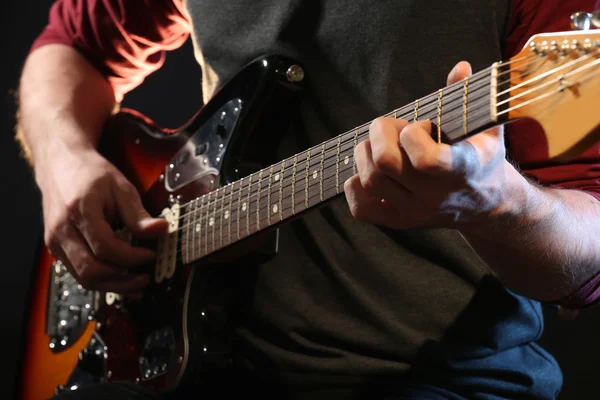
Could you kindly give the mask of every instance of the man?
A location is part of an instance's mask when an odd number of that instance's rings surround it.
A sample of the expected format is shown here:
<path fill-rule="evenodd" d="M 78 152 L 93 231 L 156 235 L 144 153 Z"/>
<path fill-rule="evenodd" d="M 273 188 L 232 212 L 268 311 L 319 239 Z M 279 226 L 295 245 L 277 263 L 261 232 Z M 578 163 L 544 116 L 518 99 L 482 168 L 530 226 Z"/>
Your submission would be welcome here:
<path fill-rule="evenodd" d="M 432 141 L 430 123 L 378 119 L 371 127 L 369 138 L 354 150 L 358 174 L 345 183 L 346 197 L 281 228 L 279 255 L 261 265 L 246 266 L 240 272 L 242 304 L 236 334 L 239 351 L 237 365 L 244 382 L 261 381 L 261 393 L 287 398 L 526 398 L 553 399 L 561 387 L 561 372 L 552 357 L 534 343 L 543 330 L 540 304 L 535 300 L 582 308 L 594 303 L 600 265 L 599 204 L 598 143 L 588 152 L 595 155 L 584 165 L 550 165 L 524 137 L 531 125 L 522 124 L 506 132 L 507 148 L 503 129 L 494 129 L 451 147 Z M 149 281 L 146 275 L 122 274 L 122 270 L 152 259 L 154 253 L 118 242 L 110 230 L 106 215 L 119 215 L 134 234 L 153 236 L 165 231 L 165 222 L 148 216 L 130 183 L 95 150 L 104 123 L 122 97 L 162 64 L 164 51 L 180 46 L 191 31 L 203 76 L 204 100 L 248 61 L 264 53 L 282 53 L 302 61 L 310 77 L 308 93 L 299 112 L 301 124 L 284 142 L 298 152 L 431 92 L 516 53 L 534 32 L 567 30 L 571 12 L 593 10 L 593 1 L 526 0 L 483 2 L 404 1 L 368 2 L 236 1 L 176 1 L 61 0 L 52 8 L 49 26 L 34 45 L 23 71 L 20 90 L 20 126 L 43 198 L 46 245 L 88 288 L 137 295 Z M 109 385 L 64 395 L 70 398 L 144 398 L 151 395 L 132 385 Z M 506 158 L 506 149 L 522 168 L 537 167 L 520 173 Z M 183 388 L 189 396 L 197 396 L 203 388 Z M 556 183 L 571 189 L 548 188 Z"/>

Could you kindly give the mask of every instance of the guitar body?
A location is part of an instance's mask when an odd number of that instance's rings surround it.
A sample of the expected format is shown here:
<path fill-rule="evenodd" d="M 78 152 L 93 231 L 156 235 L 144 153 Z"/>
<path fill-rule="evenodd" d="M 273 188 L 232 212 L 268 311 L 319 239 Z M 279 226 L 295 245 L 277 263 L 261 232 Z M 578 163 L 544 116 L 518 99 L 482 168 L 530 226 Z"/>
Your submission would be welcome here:
<path fill-rule="evenodd" d="M 49 347 L 52 337 L 46 325 L 61 324 L 60 318 L 49 322 L 50 310 L 56 298 L 47 294 L 52 287 L 50 273 L 61 265 L 42 247 L 28 329 L 25 360 L 21 374 L 21 400 L 45 399 L 60 391 L 92 382 L 122 380 L 136 382 L 155 391 L 164 391 L 198 375 L 205 368 L 226 368 L 231 363 L 230 340 L 224 332 L 228 323 L 224 309 L 235 296 L 226 275 L 234 268 L 218 268 L 220 254 L 199 263 L 182 263 L 183 254 L 175 252 L 176 260 L 165 272 L 154 265 L 142 266 L 154 279 L 138 303 L 111 293 L 88 292 L 73 282 L 74 290 L 80 290 L 80 307 L 91 309 L 85 323 L 61 349 Z M 184 125 L 176 130 L 164 129 L 146 117 L 132 110 L 121 110 L 108 121 L 99 150 L 109 160 L 137 187 L 148 212 L 158 216 L 217 188 L 275 162 L 275 150 L 290 121 L 290 112 L 296 109 L 302 90 L 302 71 L 294 60 L 279 56 L 268 56 L 253 61 L 216 93 L 211 101 Z M 234 245 L 226 258 L 231 261 L 252 250 L 258 255 L 269 255 L 259 250 L 273 246 L 272 238 L 276 231 L 261 235 L 260 245 L 250 240 Z M 183 216 L 177 215 L 176 225 L 183 223 Z M 156 242 L 139 245 L 156 246 Z"/>

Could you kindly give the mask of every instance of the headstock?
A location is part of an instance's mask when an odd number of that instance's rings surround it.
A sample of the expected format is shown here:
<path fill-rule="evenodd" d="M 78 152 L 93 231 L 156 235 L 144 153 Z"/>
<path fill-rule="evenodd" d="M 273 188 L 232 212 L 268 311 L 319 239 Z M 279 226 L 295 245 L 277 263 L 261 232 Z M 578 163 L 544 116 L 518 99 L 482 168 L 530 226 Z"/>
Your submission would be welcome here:
<path fill-rule="evenodd" d="M 503 97 L 498 98 L 499 114 L 508 114 L 508 119 L 513 120 L 526 117 L 536 119 L 544 129 L 548 142 L 549 158 L 559 160 L 567 160 L 579 154 L 600 138 L 600 30 L 588 30 L 586 31 L 547 33 L 532 36 L 523 49 L 506 63 L 500 64 L 499 77 L 499 88 L 507 80 Z"/>

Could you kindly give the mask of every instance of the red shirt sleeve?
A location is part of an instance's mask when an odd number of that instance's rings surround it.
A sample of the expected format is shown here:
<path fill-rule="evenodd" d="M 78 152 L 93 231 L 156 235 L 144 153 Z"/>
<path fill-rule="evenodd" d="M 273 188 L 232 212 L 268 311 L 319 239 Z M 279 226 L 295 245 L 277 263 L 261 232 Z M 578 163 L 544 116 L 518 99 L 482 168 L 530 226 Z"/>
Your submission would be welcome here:
<path fill-rule="evenodd" d="M 57 0 L 50 9 L 48 24 L 32 45 L 31 51 L 48 44 L 57 43 L 74 47 L 90 61 L 108 80 L 114 88 L 116 100 L 120 102 L 125 94 L 140 84 L 146 76 L 160 68 L 164 62 L 166 51 L 175 49 L 182 45 L 189 36 L 191 25 L 180 0 Z"/>
<path fill-rule="evenodd" d="M 527 120 L 521 120 L 506 126 L 507 149 L 512 158 L 518 163 L 523 172 L 543 184 L 575 189 L 581 189 L 600 199 L 600 142 L 596 143 L 578 157 L 567 164 L 562 164 L 550 162 L 547 157 L 548 149 L 546 139 L 543 132 L 537 123 Z M 513 0 L 513 17 L 506 43 L 505 58 L 509 58 L 519 52 L 530 38 L 537 33 L 570 31 L 570 15 L 575 12 L 582 11 L 590 12 L 594 10 L 597 3 L 600 7 L 600 0 Z"/>
<path fill-rule="evenodd" d="M 549 162 L 547 143 L 543 131 L 537 123 L 527 120 L 522 120 L 506 125 L 507 151 L 518 164 L 524 174 L 547 186 L 575 189 L 584 191 L 600 200 L 600 142 L 593 144 L 588 150 L 568 163 L 564 164 Z M 570 15 L 577 11 L 591 12 L 600 7 L 600 0 L 513 0 L 513 16 L 506 43 L 504 57 L 508 58 L 519 52 L 530 38 L 537 33 L 570 31 Z M 581 309 L 598 303 L 600 299 L 600 274 L 594 277 L 575 293 L 555 302 L 568 308 Z"/>

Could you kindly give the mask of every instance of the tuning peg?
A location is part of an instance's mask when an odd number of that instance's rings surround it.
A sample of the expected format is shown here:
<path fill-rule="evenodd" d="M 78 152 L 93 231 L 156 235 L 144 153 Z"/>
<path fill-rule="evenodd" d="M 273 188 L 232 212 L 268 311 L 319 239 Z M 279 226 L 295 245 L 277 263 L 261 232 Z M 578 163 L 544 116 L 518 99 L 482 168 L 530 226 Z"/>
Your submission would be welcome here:
<path fill-rule="evenodd" d="M 572 30 L 588 30 L 592 29 L 592 26 L 596 28 L 600 28 L 600 10 L 597 10 L 592 13 L 584 12 L 576 12 L 571 15 L 571 21 L 570 25 Z"/>
<path fill-rule="evenodd" d="M 570 25 L 572 30 L 589 30 L 591 27 L 591 23 L 592 17 L 590 13 L 584 12 L 576 12 L 571 15 L 570 19 L 571 21 Z"/>
<path fill-rule="evenodd" d="M 592 23 L 596 28 L 600 28 L 600 9 L 595 11 L 591 14 L 591 21 Z"/>

